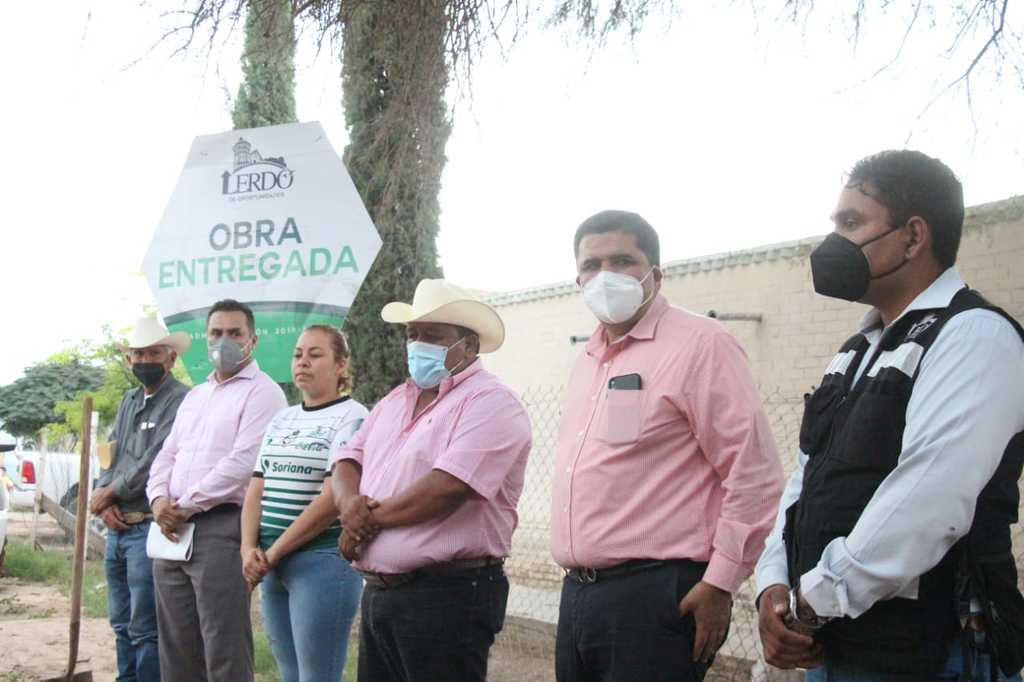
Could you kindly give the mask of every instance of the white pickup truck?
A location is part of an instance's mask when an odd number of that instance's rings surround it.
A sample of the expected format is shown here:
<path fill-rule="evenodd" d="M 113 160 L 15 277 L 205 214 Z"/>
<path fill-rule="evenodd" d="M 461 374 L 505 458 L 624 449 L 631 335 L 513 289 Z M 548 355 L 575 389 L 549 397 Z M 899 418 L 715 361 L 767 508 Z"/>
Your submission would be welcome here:
<path fill-rule="evenodd" d="M 77 490 L 80 468 L 80 454 L 67 452 L 49 452 L 45 454 L 46 470 L 42 469 L 43 455 L 39 451 L 16 449 L 3 453 L 3 462 L 8 476 L 14 484 L 11 506 L 33 506 L 35 494 L 41 482 L 43 494 L 68 509 L 72 509 L 74 503 L 70 501 L 70 493 Z M 94 483 L 100 472 L 98 459 L 93 455 L 90 467 L 90 477 Z"/>
<path fill-rule="evenodd" d="M 0 481 L 0 576 L 4 575 L 3 567 L 4 567 L 6 543 L 7 523 L 10 500 L 8 493 L 7 486 Z"/>

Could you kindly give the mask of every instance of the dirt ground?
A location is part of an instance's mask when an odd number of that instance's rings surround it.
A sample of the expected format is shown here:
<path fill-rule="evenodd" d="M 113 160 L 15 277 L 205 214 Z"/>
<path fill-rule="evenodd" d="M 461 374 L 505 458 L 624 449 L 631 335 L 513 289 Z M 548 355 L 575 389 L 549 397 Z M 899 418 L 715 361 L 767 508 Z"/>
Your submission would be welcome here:
<path fill-rule="evenodd" d="M 35 682 L 62 674 L 67 663 L 69 634 L 69 600 L 55 587 L 34 583 L 26 583 L 14 578 L 0 578 L 0 682 Z M 500 637 L 491 653 L 488 678 L 494 682 L 548 682 L 554 679 L 552 653 L 553 631 L 537 631 L 534 626 L 524 625 L 511 618 L 506 624 L 506 637 Z M 115 650 L 112 631 L 104 618 L 83 619 L 77 670 L 92 670 L 94 682 L 111 682 L 116 676 Z M 720 657 L 705 682 L 732 682 L 749 679 L 749 662 Z M 52 519 L 42 516 L 38 540 L 45 546 L 58 546 L 64 542 L 63 533 Z M 10 516 L 8 532 L 11 537 L 28 538 L 31 521 L 29 512 L 16 511 Z M 514 630 L 515 639 L 508 637 Z"/>
<path fill-rule="evenodd" d="M 31 682 L 57 676 L 64 672 L 68 658 L 70 600 L 55 587 L 36 583 L 25 583 L 13 578 L 0 578 L 0 682 Z M 81 631 L 77 670 L 92 670 L 94 682 L 110 682 L 116 677 L 116 664 L 112 630 L 105 619 L 83 619 Z M 9 518 L 8 536 L 28 539 L 32 514 L 14 510 Z M 42 517 L 37 540 L 45 545 L 63 543 L 63 533 L 50 518 Z"/>
<path fill-rule="evenodd" d="M 45 585 L 24 583 L 14 578 L 0 578 L 0 681 L 33 682 L 62 674 L 67 663 L 69 652 L 69 599 L 60 594 L 58 588 Z M 112 632 L 106 619 L 82 619 L 80 646 L 76 670 L 92 670 L 95 682 L 111 681 L 117 676 Z"/>

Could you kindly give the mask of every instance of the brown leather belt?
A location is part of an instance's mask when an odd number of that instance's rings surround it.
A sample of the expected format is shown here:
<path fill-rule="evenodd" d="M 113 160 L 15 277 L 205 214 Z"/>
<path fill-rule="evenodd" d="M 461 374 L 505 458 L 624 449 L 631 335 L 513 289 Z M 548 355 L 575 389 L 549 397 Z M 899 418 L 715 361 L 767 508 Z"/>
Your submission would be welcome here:
<path fill-rule="evenodd" d="M 136 525 L 148 521 L 152 521 L 154 517 L 152 513 L 144 512 L 122 512 L 122 516 L 126 524 L 131 525 Z"/>
<path fill-rule="evenodd" d="M 456 560 L 424 566 L 408 572 L 392 574 L 363 571 L 359 571 L 368 585 L 381 589 L 391 589 L 408 583 L 421 577 L 448 575 L 469 570 L 503 565 L 504 558 L 490 557 L 472 559 Z"/>

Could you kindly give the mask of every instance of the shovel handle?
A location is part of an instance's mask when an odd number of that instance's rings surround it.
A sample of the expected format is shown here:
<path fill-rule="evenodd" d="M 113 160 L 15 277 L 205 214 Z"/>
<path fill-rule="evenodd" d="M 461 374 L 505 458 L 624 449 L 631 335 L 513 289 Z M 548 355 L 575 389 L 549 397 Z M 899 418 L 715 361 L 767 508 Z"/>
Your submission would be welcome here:
<path fill-rule="evenodd" d="M 69 659 L 65 679 L 69 682 L 74 678 L 78 652 L 81 621 L 81 607 L 85 549 L 86 545 L 86 523 L 88 514 L 87 505 L 91 481 L 90 477 L 91 429 L 93 402 L 91 395 L 84 398 L 83 409 L 79 482 L 77 505 L 75 520 L 75 537 L 71 597 L 70 634 Z"/>

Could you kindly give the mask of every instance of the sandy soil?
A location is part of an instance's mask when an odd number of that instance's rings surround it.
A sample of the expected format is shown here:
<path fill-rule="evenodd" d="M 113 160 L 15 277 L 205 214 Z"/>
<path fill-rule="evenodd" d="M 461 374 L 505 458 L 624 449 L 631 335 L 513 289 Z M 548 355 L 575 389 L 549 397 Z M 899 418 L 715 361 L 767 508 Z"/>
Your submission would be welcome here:
<path fill-rule="evenodd" d="M 14 578 L 1 578 L 0 583 L 0 677 L 0 681 L 8 679 L 29 682 L 57 676 L 63 672 L 67 663 L 69 648 L 69 599 L 60 594 L 57 588 L 45 585 L 24 583 Z M 92 670 L 95 682 L 108 682 L 117 676 L 112 632 L 106 619 L 82 619 L 77 671 Z"/>
<path fill-rule="evenodd" d="M 0 578 L 0 682 L 33 682 L 60 675 L 65 670 L 69 653 L 69 620 L 70 600 L 55 587 L 36 583 L 26 583 L 13 578 Z M 116 659 L 112 632 L 106 619 L 83 619 L 82 623 L 77 670 L 92 670 L 94 682 L 110 682 L 116 677 Z M 9 519 L 8 536 L 28 539 L 32 514 L 24 510 L 13 510 Z M 37 540 L 46 547 L 63 543 L 63 533 L 52 519 L 42 516 Z"/>

